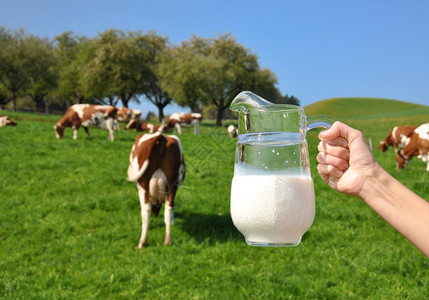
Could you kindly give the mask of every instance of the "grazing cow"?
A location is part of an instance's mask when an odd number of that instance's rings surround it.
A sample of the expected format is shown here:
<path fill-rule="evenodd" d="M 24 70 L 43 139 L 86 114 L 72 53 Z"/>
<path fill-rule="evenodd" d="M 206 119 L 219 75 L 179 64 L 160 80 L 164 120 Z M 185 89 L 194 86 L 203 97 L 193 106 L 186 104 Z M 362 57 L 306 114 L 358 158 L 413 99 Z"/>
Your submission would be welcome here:
<path fill-rule="evenodd" d="M 176 193 L 179 186 L 183 181 L 185 176 L 185 164 L 180 141 L 176 136 L 165 136 L 158 132 L 153 134 L 144 134 L 137 137 L 131 151 L 129 159 L 128 176 L 128 181 L 135 182 L 138 191 L 139 199 L 141 205 L 142 231 L 138 247 L 141 248 L 148 245 L 148 241 L 147 237 L 151 211 L 157 217 L 163 202 L 165 202 L 164 216 L 164 220 L 166 227 L 166 233 L 164 244 L 171 245 L 171 225 L 174 221 L 174 202 Z"/>
<path fill-rule="evenodd" d="M 228 126 L 227 131 L 230 137 L 233 138 L 237 138 L 238 134 L 238 129 L 232 124 Z"/>
<path fill-rule="evenodd" d="M 178 135 L 182 133 L 181 128 L 181 126 L 190 127 L 194 126 L 194 134 L 200 134 L 200 123 L 202 119 L 202 115 L 199 113 L 191 113 L 187 114 L 183 113 L 174 113 L 170 115 L 168 120 L 166 124 L 167 128 L 174 128 L 174 134 L 177 130 Z"/>
<path fill-rule="evenodd" d="M 400 169 L 404 168 L 408 163 L 412 156 L 416 156 L 422 160 L 422 161 L 427 163 L 427 167 L 426 170 L 429 171 L 429 123 L 425 123 L 427 124 L 423 124 L 416 128 L 411 136 L 409 143 L 405 147 L 405 148 L 398 152 L 396 157 L 397 163 L 397 168 Z"/>
<path fill-rule="evenodd" d="M 77 133 L 80 126 L 82 126 L 89 137 L 90 137 L 88 126 L 98 127 L 109 131 L 109 138 L 112 142 L 114 139 L 114 121 L 116 114 L 116 108 L 113 106 L 107 106 L 84 104 L 75 104 L 67 109 L 65 114 L 60 121 L 55 124 L 54 127 L 57 138 L 61 138 L 66 127 L 71 127 L 73 130 L 73 139 L 77 139 Z"/>
<path fill-rule="evenodd" d="M 164 125 L 156 125 L 148 123 L 142 122 L 136 119 L 133 119 L 129 121 L 130 122 L 126 125 L 126 129 L 136 129 L 136 131 L 152 133 L 157 132 L 165 132 L 167 128 L 166 129 Z"/>
<path fill-rule="evenodd" d="M 387 150 L 388 146 L 392 146 L 397 154 L 399 150 L 400 150 L 404 148 L 408 143 L 412 134 L 417 127 L 415 126 L 395 126 L 390 132 L 388 136 L 384 140 L 380 142 L 380 148 L 383 152 Z"/>
<path fill-rule="evenodd" d="M 7 126 L 7 125 L 16 126 L 17 124 L 16 122 L 11 119 L 7 116 L 0 115 L 0 127 Z"/>

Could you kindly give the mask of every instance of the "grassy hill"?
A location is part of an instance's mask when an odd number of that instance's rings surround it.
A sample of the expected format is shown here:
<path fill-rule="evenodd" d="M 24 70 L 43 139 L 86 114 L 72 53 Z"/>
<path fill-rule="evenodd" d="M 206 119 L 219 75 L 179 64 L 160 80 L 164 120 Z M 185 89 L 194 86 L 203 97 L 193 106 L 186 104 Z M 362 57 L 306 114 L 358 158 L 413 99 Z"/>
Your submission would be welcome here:
<path fill-rule="evenodd" d="M 425 116 L 427 118 L 429 115 L 429 106 L 425 106 L 401 101 L 388 99 L 372 98 L 333 98 L 314 103 L 303 108 L 305 109 L 306 115 L 330 115 L 340 120 L 357 119 L 369 119 L 390 118 L 421 116 Z"/>

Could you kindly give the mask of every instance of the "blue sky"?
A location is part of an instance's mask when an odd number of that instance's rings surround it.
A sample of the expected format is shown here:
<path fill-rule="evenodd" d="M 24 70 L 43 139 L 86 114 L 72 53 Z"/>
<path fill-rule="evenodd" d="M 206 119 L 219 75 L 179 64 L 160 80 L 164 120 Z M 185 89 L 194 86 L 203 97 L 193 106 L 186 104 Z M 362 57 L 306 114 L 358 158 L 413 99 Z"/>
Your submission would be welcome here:
<path fill-rule="evenodd" d="M 50 0 L 0 0 L 0 25 L 13 29 L 24 28 L 28 33 L 51 38 L 65 31 L 72 31 L 77 34 L 93 37 L 107 29 L 154 31 L 169 38 L 172 44 L 178 44 L 194 35 L 210 38 L 229 33 L 240 43 L 258 56 L 261 67 L 270 69 L 278 76 L 278 87 L 282 93 L 297 96 L 303 106 L 332 97 L 372 97 L 387 98 L 429 105 L 429 1 L 423 0 L 414 1 L 380 0 L 341 1 L 237 0 L 196 1 L 186 0 L 176 1 L 156 0 L 152 1 L 134 0 L 76 0 L 72 1 Z M 157 111 L 150 103 L 145 102 L 140 106 L 145 110 Z M 170 113 L 178 108 L 170 107 L 164 111 Z"/>

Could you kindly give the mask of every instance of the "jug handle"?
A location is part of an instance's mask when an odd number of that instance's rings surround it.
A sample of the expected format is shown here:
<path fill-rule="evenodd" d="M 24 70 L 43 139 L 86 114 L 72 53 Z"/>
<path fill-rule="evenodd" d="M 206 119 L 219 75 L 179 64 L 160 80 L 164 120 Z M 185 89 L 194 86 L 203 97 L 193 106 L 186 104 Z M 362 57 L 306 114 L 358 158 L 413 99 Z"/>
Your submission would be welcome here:
<path fill-rule="evenodd" d="M 307 117 L 308 126 L 308 130 L 310 130 L 314 128 L 323 128 L 327 129 L 331 127 L 335 121 L 338 121 L 336 119 L 330 116 L 322 115 L 318 116 L 311 116 Z"/>

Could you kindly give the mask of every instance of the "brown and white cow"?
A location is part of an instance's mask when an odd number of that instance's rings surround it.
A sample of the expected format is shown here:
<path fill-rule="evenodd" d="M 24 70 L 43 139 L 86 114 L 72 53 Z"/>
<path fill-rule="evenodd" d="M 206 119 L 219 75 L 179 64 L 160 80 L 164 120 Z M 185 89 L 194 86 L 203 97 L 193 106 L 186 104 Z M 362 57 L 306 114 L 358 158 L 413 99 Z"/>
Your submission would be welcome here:
<path fill-rule="evenodd" d="M 171 226 L 174 221 L 174 202 L 177 190 L 179 186 L 183 181 L 185 176 L 185 164 L 180 141 L 176 136 L 165 136 L 158 132 L 153 134 L 144 134 L 137 137 L 130 153 L 128 172 L 128 180 L 132 182 L 136 182 L 141 207 L 142 231 L 138 247 L 141 248 L 148 245 L 148 230 L 151 212 L 157 216 L 164 201 L 165 204 L 164 213 L 164 220 L 166 227 L 166 233 L 164 244 L 171 245 Z"/>
<path fill-rule="evenodd" d="M 0 116 L 0 127 L 6 126 L 8 125 L 15 126 L 18 124 L 7 116 L 1 115 Z"/>
<path fill-rule="evenodd" d="M 80 126 L 82 126 L 89 137 L 90 137 L 88 126 L 98 127 L 107 130 L 109 133 L 109 139 L 114 142 L 114 121 L 116 114 L 116 108 L 113 106 L 107 106 L 84 104 L 75 104 L 68 108 L 61 120 L 54 125 L 55 132 L 57 138 L 61 138 L 63 135 L 66 127 L 71 127 L 73 130 L 73 139 L 77 139 L 77 133 Z"/>
<path fill-rule="evenodd" d="M 397 154 L 399 150 L 400 150 L 404 148 L 409 142 L 412 134 L 417 127 L 415 126 L 395 126 L 389 133 L 389 134 L 384 140 L 380 142 L 380 148 L 383 152 L 387 150 L 388 146 L 392 146 Z"/>
<path fill-rule="evenodd" d="M 167 127 L 166 129 L 165 125 L 158 125 L 142 122 L 136 119 L 131 119 L 126 126 L 126 129 L 136 129 L 136 131 L 152 133 L 157 132 L 162 132 L 160 133 L 166 132 Z"/>
<path fill-rule="evenodd" d="M 166 124 L 167 128 L 174 128 L 173 133 L 177 132 L 178 134 L 182 134 L 181 128 L 182 126 L 189 127 L 194 127 L 194 134 L 200 134 L 200 124 L 202 119 L 202 115 L 199 113 L 174 113 L 169 116 L 169 117 Z"/>
<path fill-rule="evenodd" d="M 397 168 L 400 169 L 404 168 L 412 157 L 415 156 L 418 158 L 422 159 L 422 161 L 427 163 L 427 167 L 426 170 L 429 171 L 429 123 L 425 123 L 427 124 L 423 124 L 416 128 L 411 136 L 409 143 L 405 147 L 405 148 L 398 152 L 396 157 L 397 163 Z"/>

